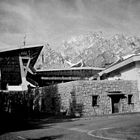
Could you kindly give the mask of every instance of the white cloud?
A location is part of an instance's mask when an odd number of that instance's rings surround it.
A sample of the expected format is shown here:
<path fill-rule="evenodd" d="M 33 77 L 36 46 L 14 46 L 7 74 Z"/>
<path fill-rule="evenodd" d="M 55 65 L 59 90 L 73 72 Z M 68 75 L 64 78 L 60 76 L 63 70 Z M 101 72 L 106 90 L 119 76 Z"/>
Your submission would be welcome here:
<path fill-rule="evenodd" d="M 107 34 L 114 34 L 120 32 L 126 32 L 139 34 L 140 27 L 139 26 L 140 22 L 139 7 L 139 2 L 135 0 L 132 3 L 132 0 L 29 0 L 1 0 L 0 3 L 0 40 L 7 43 L 8 42 L 13 44 L 21 41 L 22 37 L 27 32 L 28 40 L 29 42 L 44 41 L 48 41 L 55 45 L 59 43 L 63 40 L 73 35 L 74 36 L 81 33 L 85 33 L 91 31 L 101 30 Z M 14 34 L 14 36 L 11 35 Z"/>

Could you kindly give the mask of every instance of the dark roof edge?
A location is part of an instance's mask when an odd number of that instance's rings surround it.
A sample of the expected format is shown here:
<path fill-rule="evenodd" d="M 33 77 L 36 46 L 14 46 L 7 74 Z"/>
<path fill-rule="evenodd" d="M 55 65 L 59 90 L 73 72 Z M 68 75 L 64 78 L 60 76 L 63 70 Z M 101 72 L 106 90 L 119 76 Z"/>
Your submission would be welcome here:
<path fill-rule="evenodd" d="M 22 50 L 32 48 L 39 47 L 43 46 L 42 47 L 46 45 L 42 43 L 43 44 L 34 44 L 22 46 L 13 47 L 11 48 L 5 48 L 0 50 L 0 54 L 2 52 L 7 52 L 17 50 Z"/>

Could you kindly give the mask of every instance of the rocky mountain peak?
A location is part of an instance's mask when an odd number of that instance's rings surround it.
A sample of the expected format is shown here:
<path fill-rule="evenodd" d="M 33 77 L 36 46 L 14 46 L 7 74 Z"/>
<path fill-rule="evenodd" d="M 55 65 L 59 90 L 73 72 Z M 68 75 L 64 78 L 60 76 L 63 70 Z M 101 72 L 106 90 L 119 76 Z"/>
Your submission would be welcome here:
<path fill-rule="evenodd" d="M 136 54 L 140 52 L 140 38 L 135 36 L 130 36 L 122 34 L 117 34 L 110 38 L 106 38 L 103 34 L 102 32 L 97 32 L 93 33 L 91 32 L 86 34 L 78 36 L 74 36 L 69 39 L 70 40 L 64 41 L 63 42 L 61 47 L 60 48 L 61 52 L 58 52 L 52 49 L 48 46 L 45 47 L 40 55 L 39 60 L 37 64 L 37 68 L 40 69 L 48 69 L 63 68 L 67 68 L 72 67 L 66 62 L 69 62 L 73 64 L 75 64 L 81 61 L 81 59 L 84 63 L 84 66 L 99 67 L 106 67 L 110 65 L 116 61 L 120 58 L 133 54 Z"/>

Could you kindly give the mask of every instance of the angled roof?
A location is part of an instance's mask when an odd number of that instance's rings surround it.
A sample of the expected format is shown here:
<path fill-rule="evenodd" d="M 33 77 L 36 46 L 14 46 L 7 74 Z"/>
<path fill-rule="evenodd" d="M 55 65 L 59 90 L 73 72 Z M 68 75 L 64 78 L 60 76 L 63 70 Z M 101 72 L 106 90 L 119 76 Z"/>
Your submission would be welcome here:
<path fill-rule="evenodd" d="M 12 48 L 8 48 L 2 49 L 0 51 L 0 57 L 7 56 L 15 56 L 19 55 L 17 56 L 22 55 L 20 56 L 24 55 L 28 55 L 32 58 L 30 63 L 31 64 L 29 65 L 33 67 L 36 62 L 41 51 L 44 45 L 43 44 L 39 44 L 37 45 L 29 45 L 18 47 L 13 48 L 12 46 Z"/>
<path fill-rule="evenodd" d="M 16 50 L 28 48 L 32 48 L 42 46 L 44 46 L 44 44 L 29 44 L 31 45 L 27 45 L 23 46 L 24 45 L 20 46 L 14 46 L 10 47 L 10 46 L 4 48 L 0 48 L 0 53 L 3 52 L 11 51 Z"/>
<path fill-rule="evenodd" d="M 106 74 L 121 68 L 131 63 L 138 61 L 140 61 L 140 54 L 136 55 L 132 55 L 132 56 L 128 58 L 118 62 L 112 65 L 99 73 L 99 76 L 103 76 L 101 75 Z"/>

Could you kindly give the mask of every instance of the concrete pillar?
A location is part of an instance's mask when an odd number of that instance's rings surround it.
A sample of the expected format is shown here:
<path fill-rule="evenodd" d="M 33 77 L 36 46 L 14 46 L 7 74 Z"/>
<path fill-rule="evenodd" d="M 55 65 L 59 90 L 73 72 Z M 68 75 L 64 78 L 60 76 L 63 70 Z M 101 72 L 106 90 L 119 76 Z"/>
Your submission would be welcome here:
<path fill-rule="evenodd" d="M 27 84 L 27 82 L 25 74 L 23 65 L 22 58 L 19 56 L 20 70 L 22 83 L 21 86 L 22 86 L 22 90 L 27 90 L 28 89 Z"/>

